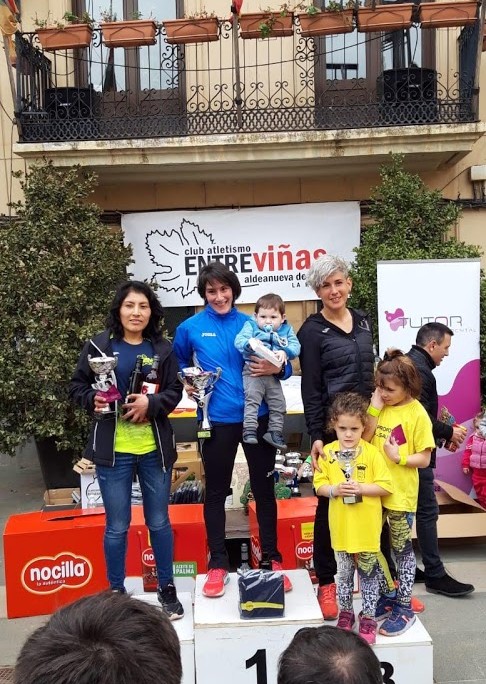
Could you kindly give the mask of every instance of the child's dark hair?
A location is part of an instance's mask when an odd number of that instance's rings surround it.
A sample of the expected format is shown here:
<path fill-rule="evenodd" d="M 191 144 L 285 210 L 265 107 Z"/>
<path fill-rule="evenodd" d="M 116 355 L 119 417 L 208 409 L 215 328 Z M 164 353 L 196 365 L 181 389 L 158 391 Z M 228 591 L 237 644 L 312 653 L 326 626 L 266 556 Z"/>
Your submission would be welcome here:
<path fill-rule="evenodd" d="M 386 380 L 390 378 L 400 383 L 405 390 L 412 398 L 416 399 L 420 397 L 422 387 L 422 383 L 420 375 L 411 359 L 400 350 L 395 348 L 390 348 L 385 352 L 383 360 L 378 363 L 375 380 L 377 387 L 383 387 Z"/>
<path fill-rule="evenodd" d="M 340 415 L 350 415 L 357 416 L 365 427 L 367 420 L 367 410 L 369 402 L 359 394 L 354 392 L 343 392 L 336 395 L 329 409 L 328 418 L 329 428 L 332 430 Z"/>
<path fill-rule="evenodd" d="M 254 309 L 255 313 L 259 312 L 260 308 L 269 309 L 277 309 L 282 316 L 285 314 L 285 306 L 284 302 L 280 296 L 272 293 L 265 295 L 260 297 L 257 301 Z"/>

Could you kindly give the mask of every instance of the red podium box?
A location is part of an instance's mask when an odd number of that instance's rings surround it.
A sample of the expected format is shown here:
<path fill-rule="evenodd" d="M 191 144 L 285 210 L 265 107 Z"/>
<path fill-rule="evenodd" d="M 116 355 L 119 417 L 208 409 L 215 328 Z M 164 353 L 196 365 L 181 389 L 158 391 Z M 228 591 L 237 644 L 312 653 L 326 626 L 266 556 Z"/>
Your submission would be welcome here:
<path fill-rule="evenodd" d="M 277 524 L 278 546 L 279 550 L 282 555 L 282 564 L 284 569 L 306 568 L 311 571 L 313 567 L 312 563 L 315 513 L 317 502 L 316 497 L 296 497 L 291 499 L 277 500 Z M 261 557 L 261 546 L 259 536 L 255 502 L 250 502 L 249 507 L 249 516 L 251 543 L 251 560 L 253 567 L 258 567 Z"/>
<path fill-rule="evenodd" d="M 7 604 L 7 617 L 12 618 L 48 614 L 80 597 L 98 592 L 107 588 L 103 548 L 103 536 L 105 524 L 104 510 L 88 509 L 51 512 L 37 512 L 10 516 L 3 534 Z M 193 567 L 195 574 L 207 571 L 207 547 L 202 504 L 169 506 L 169 513 L 174 532 L 174 561 Z M 144 524 L 142 506 L 133 506 L 132 511 L 132 524 L 130 528 L 127 558 L 127 575 L 142 576 L 142 552 L 150 551 L 148 531 Z"/>

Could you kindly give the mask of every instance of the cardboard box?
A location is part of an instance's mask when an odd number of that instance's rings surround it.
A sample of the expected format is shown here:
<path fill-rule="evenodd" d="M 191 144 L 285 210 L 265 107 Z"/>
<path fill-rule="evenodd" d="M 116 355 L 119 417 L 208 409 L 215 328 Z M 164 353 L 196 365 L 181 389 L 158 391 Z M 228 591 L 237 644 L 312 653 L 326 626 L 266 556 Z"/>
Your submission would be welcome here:
<path fill-rule="evenodd" d="M 85 469 L 80 475 L 81 508 L 85 509 L 104 508 L 96 472 L 96 468 L 94 464 L 90 467 Z M 140 505 L 142 502 L 142 497 L 139 482 L 132 482 L 132 505 Z"/>
<path fill-rule="evenodd" d="M 60 489 L 49 489 L 44 492 L 43 498 L 44 502 L 43 511 L 60 510 L 66 510 L 76 508 L 80 506 L 79 500 L 80 496 L 80 488 L 62 488 Z"/>
<path fill-rule="evenodd" d="M 207 541 L 202 504 L 178 504 L 169 506 L 169 515 L 174 537 L 174 576 L 194 577 L 199 573 L 206 573 L 208 558 Z M 143 512 L 141 507 L 132 507 L 132 524 L 129 531 L 128 540 L 128 551 L 126 569 L 127 576 L 142 576 L 144 591 L 155 591 L 157 586 L 157 576 L 149 532 L 143 523 Z"/>
<path fill-rule="evenodd" d="M 440 513 L 437 526 L 438 526 L 438 538 L 457 538 L 486 536 L 486 511 L 475 500 L 458 488 L 448 483 L 436 480 L 435 484 L 441 488 L 435 493 L 440 507 Z"/>
<path fill-rule="evenodd" d="M 195 479 L 204 482 L 204 467 L 198 449 L 197 442 L 190 442 L 186 443 L 176 443 L 178 457 L 176 462 L 173 467 L 173 478 L 171 488 L 171 493 L 175 491 L 181 484 L 191 476 L 194 476 Z"/>
<path fill-rule="evenodd" d="M 7 608 L 7 617 L 12 618 L 48 614 L 80 597 L 98 592 L 108 587 L 106 576 L 103 548 L 105 517 L 103 510 L 77 510 L 36 512 L 11 516 L 7 521 L 3 535 Z M 169 514 L 174 536 L 174 562 L 181 572 L 194 574 L 207 572 L 207 545 L 202 504 L 169 506 Z M 144 567 L 152 563 L 149 533 L 144 523 L 142 506 L 132 506 L 132 523 L 129 531 L 126 570 L 127 577 L 142 577 Z"/>
<path fill-rule="evenodd" d="M 197 442 L 178 442 L 176 445 L 177 454 L 179 463 L 185 460 L 197 460 L 200 456 Z"/>
<path fill-rule="evenodd" d="M 284 569 L 300 569 L 305 568 L 312 572 L 313 568 L 312 560 L 313 554 L 314 522 L 317 502 L 316 497 L 297 497 L 285 500 L 277 500 L 277 534 L 279 550 L 282 555 L 282 564 Z M 261 548 L 255 502 L 250 502 L 249 507 L 249 518 L 251 542 L 251 565 L 257 568 L 261 559 Z"/>

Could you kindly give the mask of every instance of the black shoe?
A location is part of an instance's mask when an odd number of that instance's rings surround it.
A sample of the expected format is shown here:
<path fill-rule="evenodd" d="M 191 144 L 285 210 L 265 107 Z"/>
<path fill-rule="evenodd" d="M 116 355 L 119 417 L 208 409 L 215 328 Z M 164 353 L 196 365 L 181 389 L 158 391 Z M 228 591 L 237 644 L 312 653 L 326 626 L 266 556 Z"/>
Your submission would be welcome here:
<path fill-rule="evenodd" d="M 270 444 L 276 448 L 282 450 L 287 450 L 287 444 L 286 444 L 282 433 L 273 431 L 264 433 L 263 438 L 266 442 Z"/>
<path fill-rule="evenodd" d="M 184 615 L 183 607 L 177 597 L 175 586 L 172 584 L 168 584 L 168 585 L 157 590 L 157 596 L 164 612 L 171 621 L 181 619 Z"/>
<path fill-rule="evenodd" d="M 425 583 L 426 579 L 425 572 L 418 567 L 416 567 L 415 576 L 415 583 Z"/>
<path fill-rule="evenodd" d="M 252 431 L 248 430 L 243 432 L 243 442 L 247 444 L 255 445 L 258 444 L 257 434 L 256 431 Z"/>
<path fill-rule="evenodd" d="M 111 588 L 111 591 L 112 593 L 125 594 L 127 593 L 125 588 L 123 587 L 121 588 Z"/>
<path fill-rule="evenodd" d="M 467 595 L 475 591 L 474 585 L 459 582 L 447 574 L 440 578 L 427 578 L 425 582 L 426 589 L 428 592 L 442 595 L 450 597 L 459 597 Z"/>

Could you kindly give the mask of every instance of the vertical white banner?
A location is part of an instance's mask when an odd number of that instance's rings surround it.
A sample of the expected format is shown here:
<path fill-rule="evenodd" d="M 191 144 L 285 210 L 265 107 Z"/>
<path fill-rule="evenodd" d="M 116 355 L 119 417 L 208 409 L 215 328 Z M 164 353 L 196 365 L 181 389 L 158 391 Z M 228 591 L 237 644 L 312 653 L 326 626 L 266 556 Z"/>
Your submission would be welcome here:
<path fill-rule="evenodd" d="M 377 263 L 379 341 L 380 357 L 388 347 L 396 347 L 407 353 L 415 342 L 417 332 L 423 324 L 436 321 L 447 325 L 454 333 L 449 354 L 434 371 L 439 397 L 439 409 L 445 405 L 457 422 L 466 426 L 470 435 L 474 416 L 480 409 L 480 352 L 479 348 L 480 296 L 480 259 L 456 259 L 450 260 L 404 261 L 385 261 Z M 437 455 L 436 479 L 455 485 L 467 493 L 471 491 L 470 477 L 463 474 L 461 467 L 462 448 L 454 453 L 439 448 Z"/>

